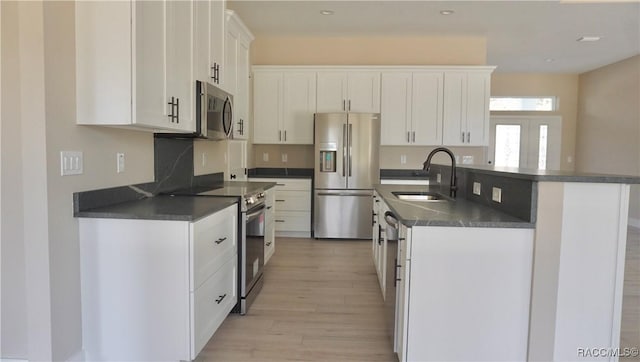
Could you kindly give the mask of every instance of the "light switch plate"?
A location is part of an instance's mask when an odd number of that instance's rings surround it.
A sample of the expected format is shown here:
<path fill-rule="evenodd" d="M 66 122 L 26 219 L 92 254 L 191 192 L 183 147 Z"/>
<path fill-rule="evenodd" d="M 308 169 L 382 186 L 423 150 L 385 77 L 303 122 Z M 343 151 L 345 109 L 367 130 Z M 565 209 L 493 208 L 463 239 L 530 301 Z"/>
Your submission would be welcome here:
<path fill-rule="evenodd" d="M 481 184 L 478 182 L 473 182 L 473 194 L 478 195 L 482 194 L 481 193 Z"/>
<path fill-rule="evenodd" d="M 400 160 L 401 164 L 406 164 L 407 160 L 406 162 L 406 154 L 405 156 L 404 154 L 400 156 Z"/>
<path fill-rule="evenodd" d="M 263 153 L 262 157 L 264 162 L 268 162 L 269 160 L 269 154 L 265 152 L 266 153 Z"/>
<path fill-rule="evenodd" d="M 286 153 L 282 153 L 282 162 L 285 163 L 286 163 L 288 159 L 288 155 Z"/>
<path fill-rule="evenodd" d="M 83 173 L 83 151 L 60 151 L 61 169 L 61 176 L 74 175 L 78 175 Z"/>
<path fill-rule="evenodd" d="M 501 203 L 501 202 L 502 194 L 501 196 L 502 191 L 501 188 L 493 187 L 492 190 L 492 200 L 496 202 Z"/>

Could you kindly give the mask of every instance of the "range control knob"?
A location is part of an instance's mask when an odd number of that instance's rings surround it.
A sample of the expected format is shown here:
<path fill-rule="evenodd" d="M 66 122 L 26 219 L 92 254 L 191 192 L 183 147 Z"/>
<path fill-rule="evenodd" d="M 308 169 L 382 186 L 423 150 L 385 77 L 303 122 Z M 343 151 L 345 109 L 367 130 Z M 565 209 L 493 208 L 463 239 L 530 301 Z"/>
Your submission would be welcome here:
<path fill-rule="evenodd" d="M 258 199 L 262 199 L 265 198 L 265 194 L 266 193 L 262 192 L 257 195 Z"/>

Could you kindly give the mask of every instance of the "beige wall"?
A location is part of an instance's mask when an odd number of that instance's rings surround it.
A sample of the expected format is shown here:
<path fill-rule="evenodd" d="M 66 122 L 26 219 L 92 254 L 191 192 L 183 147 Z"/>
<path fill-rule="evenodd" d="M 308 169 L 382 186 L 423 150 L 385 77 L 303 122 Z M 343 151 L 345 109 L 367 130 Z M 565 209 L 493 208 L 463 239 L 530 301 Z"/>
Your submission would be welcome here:
<path fill-rule="evenodd" d="M 640 56 L 636 56 L 580 75 L 580 83 L 576 153 L 576 167 L 577 171 L 590 172 L 626 174 L 640 176 Z M 630 217 L 635 219 L 636 226 L 640 227 L 640 185 L 631 188 Z"/>
<path fill-rule="evenodd" d="M 556 96 L 559 100 L 559 107 L 557 111 L 545 113 L 551 115 L 558 115 L 562 117 L 562 143 L 560 168 L 566 170 L 573 170 L 575 166 L 575 140 L 578 100 L 578 74 L 514 73 L 503 73 L 497 72 L 492 75 L 491 96 Z M 492 115 L 540 115 L 540 112 L 492 112 Z"/>
<path fill-rule="evenodd" d="M 313 145 L 269 145 L 255 144 L 253 147 L 253 154 L 249 153 L 250 157 L 254 159 L 253 167 L 260 167 L 291 168 L 314 168 Z M 282 155 L 287 154 L 287 162 L 282 162 Z M 264 154 L 268 154 L 268 161 L 264 161 Z"/>
<path fill-rule="evenodd" d="M 194 175 L 200 175 L 221 172 L 226 172 L 227 156 L 226 157 L 227 149 L 227 142 L 223 141 L 216 141 L 194 140 Z M 203 154 L 205 158 L 204 165 L 202 160 Z"/>
<path fill-rule="evenodd" d="M 480 36 L 440 37 L 415 36 L 393 37 L 324 37 L 302 36 L 258 36 L 252 44 L 251 49 L 252 64 L 257 65 L 445 65 L 484 65 L 486 61 L 486 39 Z"/>

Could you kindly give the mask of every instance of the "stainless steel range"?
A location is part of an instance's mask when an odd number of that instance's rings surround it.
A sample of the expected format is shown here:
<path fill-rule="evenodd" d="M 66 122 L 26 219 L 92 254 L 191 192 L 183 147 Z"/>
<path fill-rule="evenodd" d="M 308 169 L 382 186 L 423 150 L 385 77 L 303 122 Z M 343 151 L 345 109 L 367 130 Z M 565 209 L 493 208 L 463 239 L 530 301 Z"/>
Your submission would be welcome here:
<path fill-rule="evenodd" d="M 238 260 L 238 301 L 233 311 L 242 315 L 246 314 L 249 308 L 262 288 L 263 282 L 265 210 L 266 210 L 264 189 L 255 185 L 259 183 L 239 182 L 226 182 L 215 189 L 197 188 L 176 191 L 170 194 L 177 195 L 191 195 L 221 197 L 234 197 L 239 199 Z"/>

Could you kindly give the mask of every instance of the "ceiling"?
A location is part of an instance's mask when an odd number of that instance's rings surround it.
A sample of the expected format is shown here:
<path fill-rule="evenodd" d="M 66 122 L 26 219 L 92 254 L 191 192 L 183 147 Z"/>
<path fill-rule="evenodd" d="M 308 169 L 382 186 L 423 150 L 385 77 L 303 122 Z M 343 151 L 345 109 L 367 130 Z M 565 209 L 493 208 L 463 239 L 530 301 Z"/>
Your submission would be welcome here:
<path fill-rule="evenodd" d="M 228 7 L 236 11 L 255 35 L 344 36 L 400 36 L 404 35 L 451 36 L 461 35 L 485 36 L 487 40 L 487 64 L 498 66 L 497 72 L 545 72 L 582 73 L 632 56 L 640 53 L 640 1 L 607 1 L 581 0 L 553 1 L 540 0 L 536 1 L 331 1 L 269 1 L 228 0 Z M 600 36 L 601 40 L 594 42 L 577 42 L 580 36 Z M 321 15 L 320 10 L 331 10 L 335 13 L 329 16 Z M 452 15 L 441 15 L 440 10 L 455 10 Z"/>

